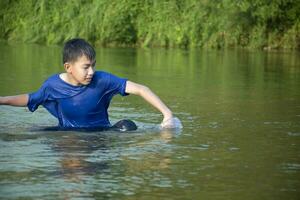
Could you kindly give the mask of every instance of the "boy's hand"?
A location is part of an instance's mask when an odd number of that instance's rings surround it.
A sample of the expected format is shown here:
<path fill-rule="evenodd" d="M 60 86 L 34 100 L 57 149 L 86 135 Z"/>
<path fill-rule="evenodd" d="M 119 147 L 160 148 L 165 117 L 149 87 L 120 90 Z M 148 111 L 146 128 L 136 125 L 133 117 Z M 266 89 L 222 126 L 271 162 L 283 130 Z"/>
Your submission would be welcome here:
<path fill-rule="evenodd" d="M 180 120 L 176 117 L 170 117 L 172 118 L 164 119 L 163 121 L 160 125 L 161 128 L 168 129 L 181 129 L 183 127 Z"/>

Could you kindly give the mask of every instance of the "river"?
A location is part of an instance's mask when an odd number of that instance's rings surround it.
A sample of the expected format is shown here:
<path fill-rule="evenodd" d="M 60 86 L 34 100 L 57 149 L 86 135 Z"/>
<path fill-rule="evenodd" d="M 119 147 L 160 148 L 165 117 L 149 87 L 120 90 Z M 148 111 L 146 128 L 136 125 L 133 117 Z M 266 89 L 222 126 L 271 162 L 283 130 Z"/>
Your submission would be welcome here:
<path fill-rule="evenodd" d="M 86 132 L 39 131 L 40 127 L 57 125 L 57 121 L 42 107 L 32 114 L 27 108 L 0 106 L 0 199 L 146 199 L 214 199 L 226 200 L 230 199 L 253 200 L 299 199 L 300 190 L 300 52 L 272 52 L 241 50 L 222 50 L 145 49 L 123 48 L 97 48 L 97 68 L 148 86 L 165 102 L 182 122 L 183 130 L 160 130 L 158 126 L 162 119 L 162 115 L 137 96 L 130 95 L 126 97 L 115 96 L 109 110 L 111 122 L 126 118 L 134 120 L 139 127 L 137 131 L 125 133 L 109 132 Z M 49 46 L 0 43 L 1 76 L 0 81 L 0 96 L 11 95 L 36 91 L 47 77 L 63 71 L 60 46 Z"/>

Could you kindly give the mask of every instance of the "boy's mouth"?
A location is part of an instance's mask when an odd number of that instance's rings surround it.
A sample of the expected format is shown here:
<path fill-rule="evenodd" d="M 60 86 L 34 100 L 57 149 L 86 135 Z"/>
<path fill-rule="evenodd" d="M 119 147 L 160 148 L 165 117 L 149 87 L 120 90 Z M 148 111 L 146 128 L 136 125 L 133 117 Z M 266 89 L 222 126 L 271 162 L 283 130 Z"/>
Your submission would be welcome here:
<path fill-rule="evenodd" d="M 87 81 L 91 81 L 93 77 L 87 77 L 86 79 Z"/>

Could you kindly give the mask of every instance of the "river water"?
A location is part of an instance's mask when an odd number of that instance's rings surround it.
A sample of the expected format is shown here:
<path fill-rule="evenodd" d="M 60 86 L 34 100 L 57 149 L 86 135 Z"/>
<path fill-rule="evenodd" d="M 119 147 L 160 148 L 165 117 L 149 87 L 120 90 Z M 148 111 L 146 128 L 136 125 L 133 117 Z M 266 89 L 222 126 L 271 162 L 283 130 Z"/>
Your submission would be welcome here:
<path fill-rule="evenodd" d="M 138 97 L 131 95 L 127 97 L 115 96 L 109 110 L 111 122 L 126 118 L 134 120 L 140 129 L 130 133 L 102 132 L 52 132 L 38 131 L 43 126 L 54 126 L 58 123 L 42 106 L 34 113 L 29 112 L 27 108 L 0 106 L 0 199 L 183 199 L 218 199 L 222 200 L 235 199 L 247 200 L 260 199 L 299 199 L 300 189 L 300 54 L 296 52 L 269 52 L 238 50 L 212 51 L 199 50 L 159 49 L 98 48 L 97 53 L 97 70 L 103 70 L 148 86 L 168 105 L 182 122 L 184 128 L 180 130 L 159 130 L 158 125 L 162 119 L 162 115 Z M 47 46 L 0 43 L 1 76 L 0 81 L 0 96 L 11 95 L 35 91 L 49 75 L 63 71 L 60 46 Z"/>

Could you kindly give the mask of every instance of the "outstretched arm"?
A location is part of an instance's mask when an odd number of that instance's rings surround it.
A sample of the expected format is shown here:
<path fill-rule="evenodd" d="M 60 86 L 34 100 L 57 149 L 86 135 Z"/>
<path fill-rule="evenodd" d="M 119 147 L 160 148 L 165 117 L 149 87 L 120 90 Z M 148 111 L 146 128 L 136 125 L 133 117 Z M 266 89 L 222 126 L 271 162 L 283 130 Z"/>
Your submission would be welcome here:
<path fill-rule="evenodd" d="M 154 107 L 160 111 L 163 115 L 164 116 L 163 123 L 167 121 L 173 117 L 173 115 L 170 109 L 161 101 L 159 97 L 152 92 L 149 88 L 143 85 L 138 84 L 130 81 L 127 81 L 126 85 L 126 89 L 125 92 L 130 94 L 134 94 L 142 97 L 149 103 Z"/>
<path fill-rule="evenodd" d="M 20 95 L 12 96 L 8 96 L 0 97 L 0 105 L 4 105 L 19 106 L 27 106 L 28 101 L 29 97 L 28 94 L 22 94 Z"/>

